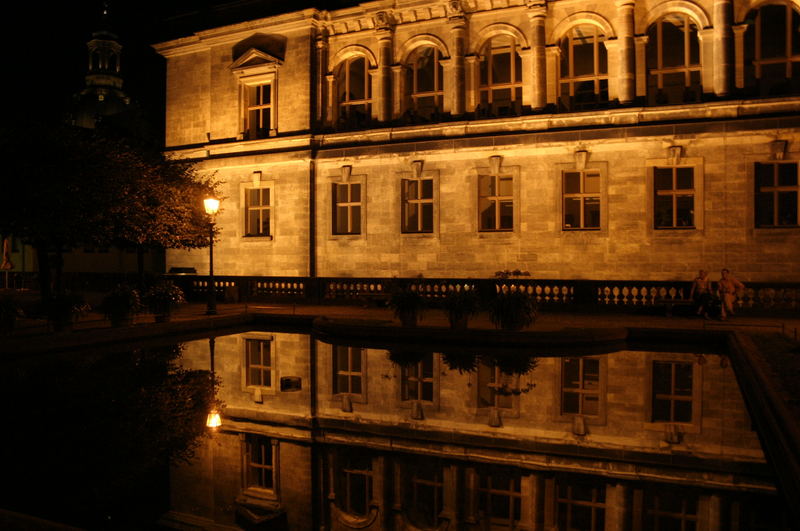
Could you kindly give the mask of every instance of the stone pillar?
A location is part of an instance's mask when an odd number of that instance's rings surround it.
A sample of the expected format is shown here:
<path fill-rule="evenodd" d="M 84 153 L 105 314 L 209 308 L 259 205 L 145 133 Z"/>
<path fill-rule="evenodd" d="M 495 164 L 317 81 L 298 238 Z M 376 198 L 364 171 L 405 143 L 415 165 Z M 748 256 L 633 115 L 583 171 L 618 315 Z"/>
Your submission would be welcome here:
<path fill-rule="evenodd" d="M 620 77 L 622 69 L 620 62 L 621 57 L 619 53 L 619 48 L 620 42 L 618 38 L 611 40 L 606 40 L 600 44 L 606 47 L 608 62 L 608 93 L 609 101 L 618 100 L 622 101 L 619 94 L 620 82 Z"/>
<path fill-rule="evenodd" d="M 618 98 L 621 103 L 629 103 L 633 101 L 635 92 L 635 59 L 634 36 L 634 0 L 615 0 L 618 16 L 618 53 L 619 57 L 618 76 Z"/>
<path fill-rule="evenodd" d="M 336 98 L 335 75 L 331 74 L 325 75 L 327 99 L 327 114 L 326 116 L 328 125 L 335 126 L 338 119 L 338 107 Z"/>
<path fill-rule="evenodd" d="M 734 38 L 735 83 L 736 89 L 743 89 L 745 85 L 745 76 L 744 57 L 745 53 L 744 46 L 744 37 L 748 24 L 740 24 L 732 27 Z"/>
<path fill-rule="evenodd" d="M 560 49 L 557 45 L 554 45 L 546 47 L 546 70 L 547 74 L 546 78 L 547 94 L 547 104 L 556 104 L 558 100 L 559 89 L 558 84 L 558 71 L 560 67 L 560 57 L 561 53 Z"/>
<path fill-rule="evenodd" d="M 531 105 L 534 110 L 542 110 L 547 104 L 547 72 L 545 29 L 546 3 L 540 0 L 535 0 L 528 4 L 528 15 L 531 26 L 531 49 L 532 53 L 531 78 L 532 93 Z"/>
<path fill-rule="evenodd" d="M 634 40 L 635 48 L 635 97 L 647 97 L 647 75 L 646 52 L 646 46 L 649 39 L 648 35 L 636 36 Z"/>
<path fill-rule="evenodd" d="M 605 531 L 625 531 L 626 527 L 626 523 L 630 520 L 630 511 L 629 490 L 624 484 L 606 484 L 606 516 Z"/>
<path fill-rule="evenodd" d="M 463 115 L 466 111 L 466 80 L 465 57 L 467 33 L 466 24 L 466 18 L 462 15 L 449 17 L 451 48 L 451 56 L 449 74 L 451 100 L 450 98 L 450 111 L 452 115 L 457 116 Z"/>
<path fill-rule="evenodd" d="M 316 46 L 316 59 L 315 78 L 314 82 L 316 91 L 314 105 L 315 105 L 314 114 L 314 119 L 317 125 L 325 122 L 327 102 L 326 96 L 327 88 L 326 76 L 328 57 L 328 44 L 326 35 L 322 33 L 317 38 L 315 42 Z"/>
<path fill-rule="evenodd" d="M 405 111 L 408 105 L 406 98 L 405 75 L 405 67 L 402 65 L 395 65 L 391 67 L 392 77 L 392 88 L 394 96 L 392 100 L 392 118 L 399 118 Z"/>
<path fill-rule="evenodd" d="M 476 108 L 480 100 L 479 95 L 480 76 L 479 67 L 479 57 L 476 55 L 465 56 L 465 100 L 466 112 L 473 112 Z"/>
<path fill-rule="evenodd" d="M 714 82 L 714 93 L 718 96 L 727 96 L 730 90 L 730 82 L 732 66 L 731 48 L 732 40 L 731 34 L 732 6 L 731 0 L 714 0 L 713 11 L 713 26 L 714 44 L 713 48 Z"/>
<path fill-rule="evenodd" d="M 698 29 L 698 41 L 701 58 L 701 82 L 704 93 L 714 93 L 714 28 Z"/>
<path fill-rule="evenodd" d="M 392 31 L 386 27 L 376 30 L 378 41 L 378 91 L 374 98 L 376 109 L 376 116 L 379 121 L 384 122 L 391 120 L 392 100 L 392 93 L 391 89 L 392 81 L 391 77 L 392 55 Z"/>
<path fill-rule="evenodd" d="M 714 494 L 707 496 L 707 501 L 701 498 L 701 505 L 706 505 L 705 517 L 707 520 L 702 528 L 708 531 L 721 531 L 722 527 L 722 505 L 721 496 Z M 702 525 L 702 521 L 697 523 Z M 704 500 L 705 504 L 702 503 Z"/>

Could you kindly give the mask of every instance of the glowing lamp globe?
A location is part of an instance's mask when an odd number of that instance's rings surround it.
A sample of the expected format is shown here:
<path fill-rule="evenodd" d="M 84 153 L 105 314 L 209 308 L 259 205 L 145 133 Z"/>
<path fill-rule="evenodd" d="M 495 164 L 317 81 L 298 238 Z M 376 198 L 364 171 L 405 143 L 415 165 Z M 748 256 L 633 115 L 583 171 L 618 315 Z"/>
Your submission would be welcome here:
<path fill-rule="evenodd" d="M 215 198 L 205 198 L 204 201 L 204 207 L 207 214 L 212 215 L 216 214 L 218 212 L 219 208 L 220 201 Z"/>
<path fill-rule="evenodd" d="M 215 410 L 208 414 L 206 426 L 210 428 L 216 428 L 221 426 L 221 418 L 219 413 Z"/>

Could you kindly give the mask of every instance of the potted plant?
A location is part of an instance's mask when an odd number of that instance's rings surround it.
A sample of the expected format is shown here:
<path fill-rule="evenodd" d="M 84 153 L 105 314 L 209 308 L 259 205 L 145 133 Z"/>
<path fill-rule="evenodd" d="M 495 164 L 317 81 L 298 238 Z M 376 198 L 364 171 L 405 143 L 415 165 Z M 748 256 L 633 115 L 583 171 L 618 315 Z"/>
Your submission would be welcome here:
<path fill-rule="evenodd" d="M 142 307 L 140 296 L 137 290 L 125 284 L 118 286 L 103 299 L 100 308 L 106 318 L 111 321 L 112 326 L 119 326 L 130 325 L 135 314 L 141 311 Z"/>
<path fill-rule="evenodd" d="M 516 331 L 520 330 L 534 322 L 537 314 L 537 308 L 535 300 L 527 293 L 519 290 L 509 290 L 507 291 L 500 291 L 491 302 L 489 310 L 491 322 L 497 327 L 503 330 Z"/>
<path fill-rule="evenodd" d="M 170 320 L 172 311 L 177 304 L 185 302 L 183 291 L 171 281 L 165 280 L 156 283 L 150 286 L 144 295 L 144 301 L 148 308 L 155 316 L 155 322 L 166 322 Z"/>
<path fill-rule="evenodd" d="M 425 305 L 425 298 L 412 286 L 408 284 L 402 284 L 393 290 L 389 302 L 390 307 L 393 308 L 395 316 L 401 321 L 402 326 L 407 327 L 416 327 L 419 316 L 421 315 Z"/>
<path fill-rule="evenodd" d="M 470 286 L 464 286 L 457 289 L 450 289 L 445 295 L 442 300 L 442 307 L 447 314 L 449 323 L 451 329 L 466 329 L 469 318 L 477 314 L 479 307 L 479 299 L 475 289 Z"/>
<path fill-rule="evenodd" d="M 45 312 L 48 320 L 54 331 L 61 331 L 65 329 L 70 329 L 80 316 L 88 312 L 90 308 L 88 304 L 84 301 L 83 297 L 74 293 L 66 293 L 57 296 L 46 303 Z"/>

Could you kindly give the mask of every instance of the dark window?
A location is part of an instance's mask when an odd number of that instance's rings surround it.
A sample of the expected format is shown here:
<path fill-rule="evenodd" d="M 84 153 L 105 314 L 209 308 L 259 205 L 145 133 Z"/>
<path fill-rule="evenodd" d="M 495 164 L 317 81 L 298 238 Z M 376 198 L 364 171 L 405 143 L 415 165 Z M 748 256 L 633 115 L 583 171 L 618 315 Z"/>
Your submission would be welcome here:
<path fill-rule="evenodd" d="M 592 358 L 562 358 L 562 414 L 578 414 L 595 416 L 599 414 L 600 371 L 600 360 Z"/>
<path fill-rule="evenodd" d="M 800 93 L 800 15 L 792 6 L 792 2 L 772 2 L 768 5 L 749 12 L 745 20 L 747 27 L 745 34 L 745 74 L 747 87 L 761 97 Z"/>
<path fill-rule="evenodd" d="M 645 528 L 652 531 L 695 531 L 697 527 L 697 496 L 689 492 L 679 492 L 666 489 L 655 490 L 646 494 L 645 509 L 646 523 Z"/>
<path fill-rule="evenodd" d="M 342 452 L 339 456 L 340 469 L 338 476 L 337 502 L 343 511 L 357 515 L 366 515 L 369 511 L 372 494 L 372 458 L 368 456 Z"/>
<path fill-rule="evenodd" d="M 559 478 L 557 482 L 557 517 L 558 529 L 593 531 L 602 531 L 605 527 L 605 488 L 603 484 L 575 479 Z"/>
<path fill-rule="evenodd" d="M 692 363 L 663 361 L 657 361 L 653 363 L 652 384 L 652 422 L 670 422 L 691 423 L 693 419 L 693 367 Z"/>
<path fill-rule="evenodd" d="M 429 233 L 433 231 L 433 179 L 402 179 L 401 184 L 402 210 L 402 231 L 408 233 Z"/>
<path fill-rule="evenodd" d="M 268 188 L 254 188 L 245 190 L 245 236 L 269 236 L 271 228 L 270 223 L 271 213 L 270 194 L 271 190 Z"/>
<path fill-rule="evenodd" d="M 791 163 L 755 163 L 755 226 L 761 228 L 784 227 L 798 227 L 798 196 L 800 192 L 800 186 L 798 186 L 798 165 L 795 161 Z"/>
<path fill-rule="evenodd" d="M 441 57 L 440 51 L 433 47 L 422 47 L 412 54 L 406 70 L 406 87 L 407 93 L 410 98 L 410 106 L 415 116 L 430 120 L 434 118 L 441 112 L 443 96 L 443 69 L 440 63 Z"/>
<path fill-rule="evenodd" d="M 361 183 L 333 183 L 333 234 L 361 234 Z"/>
<path fill-rule="evenodd" d="M 426 353 L 423 360 L 413 365 L 402 368 L 402 400 L 433 401 L 434 389 L 434 370 L 433 353 Z"/>
<path fill-rule="evenodd" d="M 560 58 L 559 83 L 559 105 L 562 110 L 573 110 L 577 111 L 595 108 L 608 103 L 608 78 L 607 53 L 604 42 L 606 38 L 595 25 L 581 25 L 570 29 L 566 36 L 559 42 L 561 54 Z"/>
<path fill-rule="evenodd" d="M 496 529 L 516 529 L 521 519 L 521 477 L 516 471 L 497 468 L 487 468 L 479 471 L 478 492 L 478 510 L 481 521 L 487 524 L 487 528 Z"/>
<path fill-rule="evenodd" d="M 666 229 L 685 228 L 690 229 L 695 227 L 695 192 L 694 171 L 693 167 L 654 167 L 653 171 L 654 185 L 654 221 L 656 229 Z"/>
<path fill-rule="evenodd" d="M 246 357 L 246 385 L 251 386 L 272 387 L 272 364 L 271 341 L 267 340 L 253 339 L 245 339 Z"/>
<path fill-rule="evenodd" d="M 261 84 L 263 85 L 246 86 L 247 100 L 247 113 L 245 126 L 245 130 L 249 139 L 262 138 L 268 137 L 272 126 L 272 84 Z"/>
<path fill-rule="evenodd" d="M 503 373 L 499 367 L 490 360 L 482 359 L 478 367 L 478 408 L 492 407 L 506 409 L 511 409 L 513 406 L 513 399 L 514 391 L 517 390 L 516 378 L 510 374 Z"/>
<path fill-rule="evenodd" d="M 684 14 L 669 14 L 662 18 L 648 29 L 647 55 L 648 75 L 648 83 L 647 92 L 649 105 L 670 104 L 700 101 L 702 92 L 699 42 L 697 26 L 691 18 Z"/>
<path fill-rule="evenodd" d="M 363 57 L 349 58 L 339 66 L 336 76 L 336 82 L 339 112 L 339 119 L 340 125 L 351 127 L 362 127 L 368 124 L 371 114 L 371 78 L 369 74 L 368 61 Z"/>
<path fill-rule="evenodd" d="M 564 217 L 563 226 L 564 230 L 585 229 L 600 229 L 600 173 L 595 170 L 586 170 L 584 171 L 564 171 L 563 176 L 563 209 Z"/>
<path fill-rule="evenodd" d="M 333 347 L 333 360 L 334 364 L 333 373 L 333 394 L 340 394 L 345 393 L 350 394 L 362 394 L 362 373 L 363 349 L 337 345 Z"/>
<path fill-rule="evenodd" d="M 442 465 L 440 461 L 419 456 L 415 456 L 413 462 L 407 465 L 408 477 L 406 501 L 409 509 L 409 515 L 413 523 L 424 528 L 435 528 L 439 522 L 439 516 L 444 507 L 444 495 Z"/>
<path fill-rule="evenodd" d="M 479 180 L 479 231 L 508 231 L 513 230 L 513 216 L 514 202 L 513 177 L 509 175 L 480 175 Z"/>
<path fill-rule="evenodd" d="M 270 490 L 274 489 L 275 481 L 274 474 L 275 470 L 274 461 L 274 448 L 271 440 L 265 437 L 247 434 L 246 439 L 246 486 L 260 488 Z"/>
<path fill-rule="evenodd" d="M 481 108 L 491 115 L 514 115 L 520 113 L 522 98 L 522 63 L 518 45 L 513 37 L 508 35 L 492 37 L 482 49 L 480 56 L 480 84 L 479 91 Z"/>

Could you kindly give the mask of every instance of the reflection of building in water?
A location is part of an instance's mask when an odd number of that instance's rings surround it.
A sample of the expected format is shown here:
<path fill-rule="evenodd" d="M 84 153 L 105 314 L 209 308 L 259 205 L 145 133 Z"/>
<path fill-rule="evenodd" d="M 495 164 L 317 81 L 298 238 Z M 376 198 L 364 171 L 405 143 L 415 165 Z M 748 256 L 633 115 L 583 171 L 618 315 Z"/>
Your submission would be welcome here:
<path fill-rule="evenodd" d="M 289 529 L 589 529 L 593 530 L 720 529 L 786 529 L 781 502 L 727 360 L 721 355 L 630 351 L 587 357 L 539 358 L 532 373 L 505 375 L 493 360 L 480 359 L 474 372 L 453 371 L 440 353 L 401 353 L 326 344 L 301 334 L 257 332 L 217 337 L 215 369 L 222 382 L 218 397 L 226 404 L 223 425 L 192 464 L 174 468 L 172 511 L 166 520 L 259 529 L 268 524 Z M 197 368 L 208 365 L 208 343 L 190 342 L 185 353 L 185 363 Z"/>

